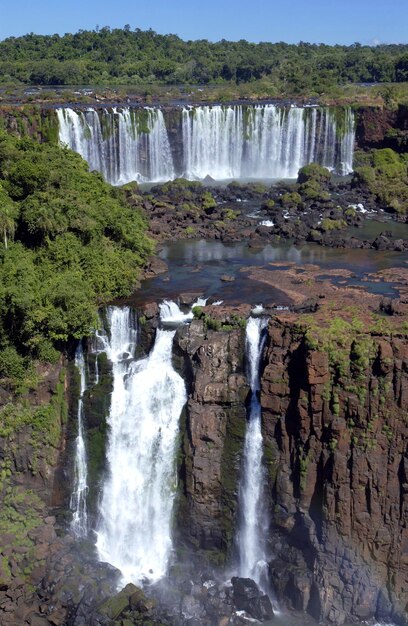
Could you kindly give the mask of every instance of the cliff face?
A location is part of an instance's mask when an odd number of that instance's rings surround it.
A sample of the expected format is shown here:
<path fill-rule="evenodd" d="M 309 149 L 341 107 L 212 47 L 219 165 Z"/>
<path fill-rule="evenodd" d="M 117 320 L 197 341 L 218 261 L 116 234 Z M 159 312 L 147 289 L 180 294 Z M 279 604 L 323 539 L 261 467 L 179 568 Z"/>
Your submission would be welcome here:
<path fill-rule="evenodd" d="M 399 152 L 406 152 L 408 144 L 408 138 L 407 134 L 408 124 L 408 109 L 406 105 L 399 105 L 397 109 L 393 110 L 379 107 L 360 107 L 357 112 L 356 137 L 356 147 L 363 149 L 378 148 L 391 148 Z"/>
<path fill-rule="evenodd" d="M 270 573 L 278 598 L 298 610 L 306 611 L 316 618 L 339 624 L 351 619 L 392 619 L 406 624 L 405 612 L 408 599 L 408 464 L 406 411 L 408 396 L 408 345 L 402 336 L 381 335 L 335 326 L 327 334 L 334 339 L 322 345 L 297 320 L 283 318 L 271 320 L 264 355 L 261 395 L 265 457 L 268 470 L 272 526 L 270 542 L 274 557 L 270 562 Z M 230 551 L 236 514 L 236 492 L 245 422 L 245 400 L 248 390 L 244 375 L 244 336 L 242 332 L 207 332 L 205 340 L 201 321 L 196 321 L 183 331 L 178 345 L 190 370 L 190 394 L 186 413 L 183 524 L 190 542 L 204 550 Z"/>
<path fill-rule="evenodd" d="M 399 152 L 406 152 L 408 143 L 408 110 L 406 105 L 399 105 L 397 109 L 390 109 L 377 106 L 359 106 L 356 110 L 356 148 L 364 149 L 389 147 Z M 12 133 L 23 137 L 28 135 L 42 142 L 58 143 L 58 120 L 54 108 L 46 107 L 42 109 L 40 105 L 26 104 L 19 106 L 4 105 L 0 107 L 0 127 Z M 173 161 L 176 171 L 183 171 L 183 147 L 181 111 L 179 107 L 169 106 L 163 106 L 163 110 L 170 140 Z"/>
<path fill-rule="evenodd" d="M 408 598 L 407 472 L 408 468 L 406 411 L 408 395 L 408 347 L 404 338 L 366 335 L 345 338 L 343 355 L 307 347 L 303 339 L 299 340 L 292 325 L 277 320 L 271 325 L 262 381 L 262 399 L 265 437 L 272 469 L 270 473 L 275 505 L 273 520 L 275 527 L 290 545 L 298 549 L 307 564 L 307 577 L 303 575 L 294 587 L 301 605 L 315 616 L 341 623 L 350 616 L 364 619 L 375 615 L 379 618 L 403 615 Z M 339 363 L 344 358 L 344 369 L 335 371 L 335 360 Z M 285 594 L 283 579 L 278 584 L 280 594 Z"/>
<path fill-rule="evenodd" d="M 249 389 L 244 372 L 244 332 L 240 329 L 228 332 L 204 331 L 204 321 L 194 320 L 190 326 L 183 329 L 178 339 L 178 350 L 184 361 L 184 375 L 189 384 L 189 397 L 185 413 L 182 472 L 185 500 L 181 507 L 179 517 L 183 538 L 198 549 L 217 552 L 220 561 L 231 548 L 233 536 L 233 523 L 237 501 L 237 487 L 243 438 L 245 434 L 246 416 L 245 402 Z"/>

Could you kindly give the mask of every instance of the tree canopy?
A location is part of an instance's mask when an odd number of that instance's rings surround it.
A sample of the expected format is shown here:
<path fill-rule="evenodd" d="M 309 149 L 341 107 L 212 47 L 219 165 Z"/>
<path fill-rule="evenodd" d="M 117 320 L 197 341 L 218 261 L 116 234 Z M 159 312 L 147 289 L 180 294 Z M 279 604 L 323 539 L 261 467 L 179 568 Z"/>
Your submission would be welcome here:
<path fill-rule="evenodd" d="M 282 42 L 274 43 L 263 42 L 256 44 L 241 40 L 237 42 L 222 40 L 213 44 L 207 40 L 185 41 L 173 34 L 161 35 L 151 30 L 132 29 L 127 25 L 122 29 L 103 28 L 91 31 L 81 30 L 74 34 L 37 35 L 33 33 L 17 38 L 11 37 L 0 42 L 0 83 L 52 85 L 98 84 L 107 85 L 133 85 L 151 83 L 164 84 L 246 82 L 266 78 L 277 88 L 297 92 L 312 84 L 317 90 L 332 85 L 360 82 L 390 82 L 407 80 L 408 45 L 389 45 L 363 46 L 357 43 L 351 46 L 300 43 L 295 45 Z"/>
<path fill-rule="evenodd" d="M 145 235 L 145 221 L 140 212 L 126 204 L 122 191 L 105 183 L 99 173 L 89 172 L 86 162 L 74 152 L 49 144 L 40 144 L 28 138 L 20 139 L 0 132 L 0 378 L 7 373 L 5 368 L 18 369 L 19 360 L 37 358 L 49 361 L 71 338 L 79 338 L 90 333 L 97 323 L 96 314 L 97 306 L 115 298 L 129 294 L 138 282 L 140 267 L 152 250 L 152 243 Z"/>

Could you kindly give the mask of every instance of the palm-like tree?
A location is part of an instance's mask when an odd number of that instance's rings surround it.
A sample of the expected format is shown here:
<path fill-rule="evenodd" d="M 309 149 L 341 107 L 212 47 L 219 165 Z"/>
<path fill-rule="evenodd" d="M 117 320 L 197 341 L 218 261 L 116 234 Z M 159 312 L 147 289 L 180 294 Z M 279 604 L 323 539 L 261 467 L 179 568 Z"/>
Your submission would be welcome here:
<path fill-rule="evenodd" d="M 17 206 L 9 196 L 0 183 L 0 232 L 3 238 L 5 248 L 8 248 L 8 240 L 14 236 L 16 225 L 16 220 L 18 216 L 18 210 Z"/>

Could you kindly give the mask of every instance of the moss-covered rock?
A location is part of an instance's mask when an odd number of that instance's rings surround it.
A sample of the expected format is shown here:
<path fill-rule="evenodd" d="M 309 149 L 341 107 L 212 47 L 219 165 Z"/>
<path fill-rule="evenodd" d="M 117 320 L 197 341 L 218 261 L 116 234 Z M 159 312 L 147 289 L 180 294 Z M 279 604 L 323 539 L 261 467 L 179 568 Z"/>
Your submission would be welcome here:
<path fill-rule="evenodd" d="M 325 184 L 329 181 L 331 177 L 331 173 L 327 168 L 323 167 L 317 163 L 312 163 L 300 168 L 298 174 L 297 183 L 302 184 L 312 180 L 317 182 L 321 184 Z"/>
<path fill-rule="evenodd" d="M 369 163 L 355 169 L 353 184 L 356 186 L 361 186 L 373 194 L 384 209 L 401 214 L 406 214 L 408 210 L 408 164 L 404 156 L 399 154 L 388 148 L 379 150 L 373 150 L 370 155 Z"/>

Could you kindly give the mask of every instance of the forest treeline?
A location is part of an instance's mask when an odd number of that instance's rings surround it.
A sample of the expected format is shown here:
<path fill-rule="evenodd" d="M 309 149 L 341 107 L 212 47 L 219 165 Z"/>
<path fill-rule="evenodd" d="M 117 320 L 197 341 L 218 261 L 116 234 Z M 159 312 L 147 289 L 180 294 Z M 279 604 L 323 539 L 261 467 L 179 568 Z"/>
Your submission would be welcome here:
<path fill-rule="evenodd" d="M 161 35 L 151 30 L 132 29 L 127 25 L 122 29 L 99 28 L 93 31 L 81 30 L 74 34 L 37 35 L 32 33 L 17 38 L 11 37 L 0 42 L 0 84 L 77 85 L 97 84 L 104 85 L 172 84 L 245 83 L 264 78 L 278 92 L 299 93 L 309 88 L 318 93 L 334 85 L 371 82 L 408 82 L 408 45 L 402 44 L 363 46 L 357 43 L 350 46 L 301 43 L 296 45 L 283 43 L 251 43 L 244 40 L 233 42 L 224 40 L 214 43 L 207 40 L 185 41 L 173 34 Z"/>

